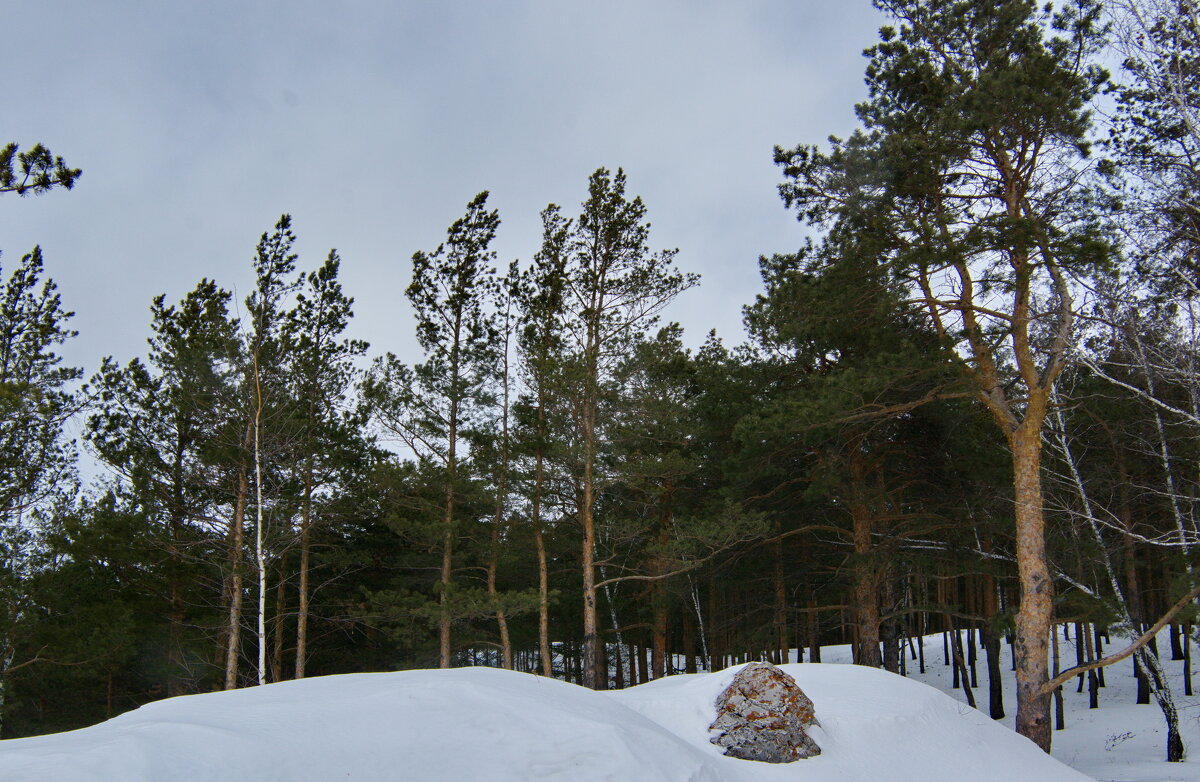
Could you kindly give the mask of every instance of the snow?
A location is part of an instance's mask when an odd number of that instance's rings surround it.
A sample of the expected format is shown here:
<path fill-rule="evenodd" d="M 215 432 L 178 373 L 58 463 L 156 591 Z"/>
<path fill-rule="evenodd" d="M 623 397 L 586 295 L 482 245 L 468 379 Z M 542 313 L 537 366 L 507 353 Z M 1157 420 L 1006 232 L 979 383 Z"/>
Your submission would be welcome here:
<path fill-rule="evenodd" d="M 662 780 L 666 782 L 753 782 L 778 779 L 801 780 L 999 780 L 1019 778 L 1026 782 L 1087 779 L 1036 750 L 1029 742 L 929 687 L 885 672 L 841 665 L 787 665 L 815 703 L 821 724 L 812 734 L 825 751 L 819 758 L 776 766 L 727 758 L 707 740 L 713 702 L 734 671 L 669 678 L 623 692 L 600 693 L 531 675 L 484 668 L 335 676 L 160 701 L 97 726 L 74 732 L 0 743 L 0 778 L 13 782 L 53 779 L 65 782 L 187 779 L 191 782 L 376 780 L 398 778 L 421 780 Z"/>
<path fill-rule="evenodd" d="M 831 664 L 791 664 L 782 666 L 813 701 L 820 724 L 809 732 L 824 752 L 819 756 L 791 764 L 769 765 L 722 758 L 723 779 L 751 782 L 786 780 L 805 782 L 861 781 L 918 782 L 953 779 L 957 782 L 1002 782 L 1010 779 L 1025 782 L 1070 782 L 1089 778 L 1046 756 L 1033 743 L 994 723 L 985 715 L 924 684 L 877 669 Z M 711 702 L 732 677 L 734 669 L 715 674 L 671 677 L 611 695 L 681 736 L 703 736 L 712 716 Z"/>
<path fill-rule="evenodd" d="M 75 732 L 0 742 L 0 778 L 9 782 L 135 782 L 176 779 L 191 782 L 332 782 L 336 780 L 666 780 L 718 782 L 721 778 L 710 758 L 690 744 L 604 695 L 569 684 L 530 675 L 485 668 L 330 676 L 227 692 L 188 696 L 156 702 L 97 726 Z"/>
<path fill-rule="evenodd" d="M 1078 693 L 1075 679 L 1063 687 L 1065 719 L 1065 730 L 1053 732 L 1052 756 L 1100 782 L 1200 782 L 1200 696 L 1184 696 L 1183 662 L 1170 660 L 1169 632 L 1165 629 L 1156 637 L 1161 661 L 1170 682 L 1179 715 L 1180 731 L 1189 756 L 1184 763 L 1165 763 L 1166 726 L 1160 708 L 1152 701 L 1147 705 L 1136 705 L 1136 686 L 1132 658 L 1105 668 L 1106 686 L 1100 690 L 1098 710 L 1088 709 L 1088 690 Z M 951 669 L 944 665 L 941 634 L 925 637 L 926 675 L 917 674 L 917 662 L 909 661 L 909 674 L 966 705 L 964 693 L 952 688 Z M 1015 676 L 1011 669 L 1011 648 L 1002 643 L 1002 669 L 1006 718 L 997 722 L 1011 730 L 1015 723 Z M 1061 667 L 1073 665 L 1076 658 L 1074 631 L 1067 637 L 1059 627 Z M 980 686 L 973 694 L 986 715 L 987 699 L 985 657 L 980 649 L 978 667 Z M 836 663 L 850 663 L 850 649 L 844 646 L 823 649 L 823 660 Z M 1123 648 L 1128 641 L 1114 636 L 1104 654 Z M 1193 662 L 1193 684 L 1200 693 L 1200 660 Z"/>
<path fill-rule="evenodd" d="M 623 782 L 880 782 L 980 781 L 1067 782 L 1092 778 L 1130 782 L 1200 781 L 1200 763 L 1163 763 L 1164 728 L 1158 707 L 1134 705 L 1134 680 L 1124 664 L 1110 668 L 1100 710 L 1088 711 L 1086 696 L 1067 687 L 1068 729 L 1054 733 L 1055 760 L 1004 725 L 961 702 L 961 693 L 949 689 L 949 670 L 942 665 L 940 636 L 926 638 L 927 684 L 883 671 L 848 665 L 845 647 L 825 648 L 826 663 L 784 665 L 814 702 L 820 724 L 811 731 L 824 754 L 792 764 L 773 765 L 726 758 L 707 739 L 715 699 L 737 670 L 675 676 L 619 692 L 597 692 L 528 674 L 481 668 L 334 676 L 158 701 L 102 724 L 74 732 L 0 742 L 0 780 L 7 782 L 144 782 L 166 780 L 197 782 L 333 782 L 337 780 L 487 780 L 497 782 L 619 780 Z M 1179 697 L 1185 743 L 1200 755 L 1200 699 Z M 1012 679 L 1006 664 L 1006 707 L 1013 711 Z M 1178 680 L 1180 664 L 1164 661 L 1170 674 Z M 1073 646 L 1065 644 L 1064 659 L 1074 659 Z"/>

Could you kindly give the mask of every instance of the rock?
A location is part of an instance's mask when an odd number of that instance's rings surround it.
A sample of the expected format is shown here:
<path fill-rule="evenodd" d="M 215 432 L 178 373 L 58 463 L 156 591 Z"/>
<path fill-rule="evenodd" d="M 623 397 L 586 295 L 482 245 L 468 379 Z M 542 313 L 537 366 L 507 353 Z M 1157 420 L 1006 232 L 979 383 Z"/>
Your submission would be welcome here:
<path fill-rule="evenodd" d="M 745 666 L 716 701 L 717 716 L 708 730 L 720 732 L 711 738 L 711 742 L 725 748 L 725 755 L 742 759 L 774 763 L 786 763 L 818 755 L 822 752 L 804 728 L 817 723 L 813 705 L 791 676 L 770 663 L 756 662 Z"/>

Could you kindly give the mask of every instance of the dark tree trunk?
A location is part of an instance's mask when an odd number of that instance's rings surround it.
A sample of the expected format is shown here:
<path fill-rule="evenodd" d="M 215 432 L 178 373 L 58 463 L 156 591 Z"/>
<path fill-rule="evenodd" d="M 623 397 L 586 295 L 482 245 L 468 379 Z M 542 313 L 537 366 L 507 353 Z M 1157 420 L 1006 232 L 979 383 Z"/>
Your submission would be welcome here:
<path fill-rule="evenodd" d="M 1065 730 L 1064 700 L 1061 686 L 1055 688 L 1054 693 L 1055 730 Z M 1060 649 L 1058 625 L 1054 624 L 1051 629 L 1052 649 L 1052 676 L 1057 676 L 1061 669 L 1060 664 Z"/>
<path fill-rule="evenodd" d="M 821 663 L 821 655 L 817 619 L 817 615 L 815 599 L 808 600 L 807 622 L 809 653 L 809 658 L 812 663 Z"/>
<path fill-rule="evenodd" d="M 1085 648 L 1084 637 L 1085 630 L 1083 622 L 1076 622 L 1076 640 L 1075 644 L 1076 654 L 1076 662 L 1077 666 L 1082 666 L 1085 661 L 1085 657 L 1084 652 Z M 1081 673 L 1077 678 L 1078 682 L 1077 693 L 1082 693 L 1085 679 L 1085 675 Z"/>
<path fill-rule="evenodd" d="M 952 650 L 955 666 L 956 677 L 960 680 L 968 704 L 972 707 L 976 707 L 976 703 L 972 689 L 970 685 L 963 654 L 961 637 L 957 629 L 952 632 Z"/>
<path fill-rule="evenodd" d="M 983 641 L 988 677 L 989 701 L 989 715 L 994 719 L 1001 719 L 1005 717 L 1000 656 L 1001 648 L 999 636 L 991 630 L 990 626 L 986 625 L 981 631 Z"/>

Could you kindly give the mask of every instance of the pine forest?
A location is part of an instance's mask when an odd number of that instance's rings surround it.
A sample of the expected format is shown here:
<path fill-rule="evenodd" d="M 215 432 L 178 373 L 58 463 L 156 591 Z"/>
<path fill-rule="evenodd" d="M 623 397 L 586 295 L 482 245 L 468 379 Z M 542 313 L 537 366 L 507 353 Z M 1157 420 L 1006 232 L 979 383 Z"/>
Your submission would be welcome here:
<path fill-rule="evenodd" d="M 413 356 L 353 338 L 355 295 L 340 275 L 355 257 L 300 257 L 295 243 L 306 227 L 287 214 L 229 254 L 247 258 L 248 291 L 209 276 L 149 301 L 144 352 L 77 368 L 60 355 L 76 336 L 69 302 L 85 293 L 56 286 L 54 257 L 38 248 L 3 248 L 0 331 L 0 738 L 29 736 L 88 726 L 161 698 L 328 674 L 477 665 L 509 668 L 605 690 L 749 661 L 820 661 L 822 646 L 851 644 L 856 664 L 901 672 L 919 665 L 913 639 L 943 633 L 946 660 L 992 718 L 1015 714 L 1017 731 L 1049 751 L 1062 686 L 1100 689 L 1110 663 L 1136 666 L 1139 699 L 1162 710 L 1168 758 L 1185 753 L 1166 667 L 1185 666 L 1187 695 L 1200 622 L 1200 15 L 1195 0 L 1073 0 L 1043 8 L 1026 0 L 874 0 L 889 21 L 865 56 L 866 99 L 855 107 L 858 129 L 846 137 L 777 139 L 778 208 L 796 216 L 795 253 L 758 257 L 762 291 L 743 306 L 743 334 L 691 334 L 665 316 L 704 283 L 662 230 L 620 167 L 601 167 L 578 185 L 578 200 L 542 210 L 539 250 L 511 261 L 494 249 L 504 218 L 482 191 L 448 216 L 441 243 L 397 252 L 412 280 L 402 295 L 415 317 L 388 324 L 400 341 L 416 336 Z M 94 186 L 79 155 L 21 139 L 0 153 L 0 211 L 22 198 L 69 199 Z M 1011 649 L 1018 689 L 1011 703 L 1000 692 L 1001 649 Z M 1080 640 L 1070 658 L 1059 654 L 1054 627 Z M 1170 649 L 1153 640 L 1168 627 Z"/>

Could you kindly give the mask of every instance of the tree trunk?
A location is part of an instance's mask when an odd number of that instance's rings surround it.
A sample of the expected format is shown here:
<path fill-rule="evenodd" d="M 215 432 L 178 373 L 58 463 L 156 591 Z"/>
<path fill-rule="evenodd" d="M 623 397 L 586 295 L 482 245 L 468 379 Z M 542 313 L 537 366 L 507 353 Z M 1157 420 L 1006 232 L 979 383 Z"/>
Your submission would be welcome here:
<path fill-rule="evenodd" d="M 776 539 L 773 544 L 773 578 L 774 614 L 773 618 L 778 659 L 779 664 L 784 664 L 788 662 L 790 644 L 788 633 L 787 614 L 786 585 L 783 562 L 783 548 L 781 540 Z M 776 531 L 778 533 L 778 521 Z"/>
<path fill-rule="evenodd" d="M 1001 646 L 999 636 L 995 633 L 992 623 L 998 614 L 997 590 L 994 579 L 990 574 L 984 577 L 982 592 L 982 607 L 985 618 L 979 630 L 985 654 L 988 677 L 989 699 L 989 714 L 992 719 L 1004 719 L 1003 692 L 1000 656 Z"/>
<path fill-rule="evenodd" d="M 1098 700 L 1099 678 L 1097 669 L 1088 670 L 1089 709 L 1098 709 Z M 1095 655 L 1093 641 L 1093 634 L 1089 632 L 1085 637 L 1086 654 L 1089 662 L 1100 658 Z"/>
<path fill-rule="evenodd" d="M 286 624 L 286 582 L 284 576 L 287 557 L 283 556 L 278 567 L 278 577 L 275 596 L 274 629 L 271 675 L 272 681 L 281 681 L 285 678 L 283 672 L 284 644 Z"/>
<path fill-rule="evenodd" d="M 497 607 L 495 611 L 499 634 L 503 668 L 513 670 L 513 652 L 506 615 L 499 602 L 497 588 L 498 550 L 500 543 L 500 530 L 501 522 L 498 517 L 492 529 L 491 548 L 487 569 L 487 589 L 489 597 Z"/>
<path fill-rule="evenodd" d="M 301 518 L 299 548 L 298 598 L 296 637 L 296 651 L 294 671 L 294 679 L 305 679 L 306 669 L 310 592 L 309 583 L 309 573 L 311 538 L 312 500 L 314 478 L 313 473 L 312 458 L 309 457 L 306 464 L 304 483 L 304 498 L 301 510 Z"/>
<path fill-rule="evenodd" d="M 958 629 L 951 630 L 952 642 L 952 651 L 955 668 L 962 686 L 968 704 L 972 707 L 976 707 L 976 703 L 970 683 L 963 654 L 961 636 Z"/>
<path fill-rule="evenodd" d="M 594 473 L 597 444 L 595 427 L 596 401 L 589 398 L 583 417 L 583 471 L 579 512 L 582 531 L 582 545 L 581 556 L 583 611 L 583 652 L 584 686 L 593 689 L 601 689 L 600 657 L 596 587 L 594 559 L 595 555 L 594 486 Z"/>
<path fill-rule="evenodd" d="M 443 532 L 442 558 L 439 576 L 439 617 L 438 626 L 439 648 L 439 668 L 445 669 L 451 666 L 451 635 L 452 621 L 449 591 L 452 579 L 453 551 L 454 544 L 453 521 L 454 495 L 452 490 L 447 490 L 446 505 L 443 521 L 445 528 Z"/>
<path fill-rule="evenodd" d="M 186 612 L 179 569 L 183 562 L 182 552 L 184 524 L 183 476 L 184 440 L 177 436 L 173 453 L 170 530 L 168 583 L 169 603 L 168 619 L 169 625 L 168 669 L 166 690 L 168 697 L 184 694 L 181 677 L 185 669 L 183 654 L 183 634 Z"/>
<path fill-rule="evenodd" d="M 808 602 L 807 613 L 807 621 L 809 652 L 809 658 L 810 662 L 817 663 L 821 663 L 821 650 L 817 623 L 815 599 L 810 598 Z"/>
<path fill-rule="evenodd" d="M 183 655 L 183 631 L 186 614 L 181 587 L 176 576 L 171 575 L 169 587 L 169 601 L 170 607 L 168 613 L 169 631 L 168 652 L 167 697 L 173 697 L 184 694 L 181 675 L 185 669 Z"/>
<path fill-rule="evenodd" d="M 263 509 L 261 441 L 261 424 L 263 401 L 256 355 L 254 367 L 257 399 L 254 420 L 254 452 L 256 507 L 255 556 L 257 571 L 257 631 L 256 636 L 258 653 L 257 666 L 257 681 L 260 686 L 267 682 L 266 659 L 266 608 L 267 576 L 264 525 L 265 521 Z"/>
<path fill-rule="evenodd" d="M 538 640 L 542 676 L 553 677 L 553 660 L 549 637 L 549 607 L 548 566 L 541 513 L 542 508 L 545 473 L 545 406 L 547 402 L 543 391 L 539 389 L 537 428 L 538 437 L 535 456 L 534 486 L 531 499 L 531 522 L 533 527 L 538 567 Z"/>
<path fill-rule="evenodd" d="M 1076 652 L 1076 665 L 1082 667 L 1085 663 L 1085 632 L 1087 632 L 1083 622 L 1076 622 L 1076 640 L 1075 644 Z M 1082 693 L 1085 679 L 1085 675 L 1081 672 L 1077 678 L 1078 682 L 1077 693 Z"/>
<path fill-rule="evenodd" d="M 1021 599 L 1016 618 L 1017 707 L 1016 730 L 1048 753 L 1051 747 L 1050 694 L 1042 690 L 1048 679 L 1048 646 L 1051 623 L 1053 582 L 1047 564 L 1040 469 L 1042 415 L 1029 410 L 1022 425 L 1010 436 L 1014 476 L 1016 543 Z"/>
<path fill-rule="evenodd" d="M 1053 695 L 1054 700 L 1055 718 L 1055 730 L 1065 730 L 1064 700 L 1061 686 L 1055 688 Z M 1053 660 L 1052 675 L 1057 676 L 1061 670 L 1060 665 L 1060 648 L 1057 625 L 1052 628 L 1052 638 Z"/>
<path fill-rule="evenodd" d="M 684 673 L 693 674 L 697 672 L 695 631 L 695 624 L 688 611 L 681 611 L 681 642 L 684 659 Z"/>
<path fill-rule="evenodd" d="M 438 626 L 439 648 L 439 668 L 445 669 L 450 667 L 452 654 L 451 635 L 453 620 L 450 601 L 450 591 L 453 574 L 453 556 L 455 540 L 454 518 L 456 503 L 455 482 L 457 478 L 456 448 L 457 428 L 457 401 L 452 401 L 447 434 L 446 483 L 443 522 L 442 558 L 439 576 L 439 613 Z M 452 388 L 458 384 L 457 363 L 452 370 Z"/>
<path fill-rule="evenodd" d="M 989 714 L 992 719 L 1001 719 L 1005 717 L 1003 701 L 1003 687 L 1001 673 L 1000 651 L 1001 647 L 999 636 L 994 633 L 989 626 L 985 625 L 981 632 L 983 639 L 988 675 L 989 699 Z"/>
<path fill-rule="evenodd" d="M 654 679 L 664 678 L 666 674 L 667 639 L 668 625 L 668 612 L 664 586 L 660 580 L 651 583 L 652 603 L 652 646 L 651 653 L 652 671 Z"/>
<path fill-rule="evenodd" d="M 549 620 L 548 564 L 543 532 L 541 528 L 540 520 L 535 519 L 534 535 L 538 566 L 538 637 L 541 674 L 546 677 L 553 677 L 553 659 L 548 630 Z"/>
<path fill-rule="evenodd" d="M 1193 696 L 1192 673 L 1192 656 L 1191 647 L 1193 642 L 1191 636 L 1192 625 L 1185 624 L 1183 630 L 1183 670 L 1185 693 L 1186 696 Z"/>
<path fill-rule="evenodd" d="M 487 570 L 487 586 L 489 597 L 496 606 L 495 611 L 503 659 L 503 668 L 513 670 L 513 652 L 506 614 L 499 600 L 496 583 L 501 532 L 505 524 L 505 506 L 509 465 L 509 381 L 509 340 L 512 330 L 506 327 L 503 332 L 502 359 L 502 383 L 503 393 L 500 401 L 502 406 L 502 424 L 499 473 L 497 480 L 497 495 Z"/>
<path fill-rule="evenodd" d="M 665 575 L 670 569 L 670 564 L 659 557 L 652 565 L 654 572 L 661 577 L 651 582 L 650 589 L 653 616 L 652 623 L 652 661 L 654 678 L 658 679 L 667 675 L 668 634 L 669 628 L 669 609 Z M 671 539 L 673 521 L 672 508 L 673 482 L 668 478 L 664 483 L 659 499 L 660 505 L 658 532 L 658 545 L 664 556 Z"/>
<path fill-rule="evenodd" d="M 865 495 L 866 485 L 865 465 L 856 455 L 850 459 L 852 532 L 855 555 L 854 607 L 856 636 L 854 644 L 854 664 L 881 668 L 880 639 L 879 584 L 871 537 L 873 525 L 873 516 Z"/>
<path fill-rule="evenodd" d="M 583 503 L 580 511 L 583 530 L 582 551 L 583 634 L 583 678 L 584 686 L 593 689 L 600 689 L 598 614 L 595 581 L 594 555 L 595 549 L 595 530 L 591 504 L 592 500 L 591 470 L 589 465 L 585 469 L 585 481 L 583 489 Z"/>
<path fill-rule="evenodd" d="M 245 509 L 248 492 L 248 481 L 244 465 L 238 468 L 234 510 L 229 536 L 229 577 L 228 596 L 229 602 L 225 635 L 226 643 L 224 689 L 229 690 L 237 688 L 240 653 L 240 639 L 243 591 L 242 578 L 242 556 L 244 544 L 244 523 Z"/>

